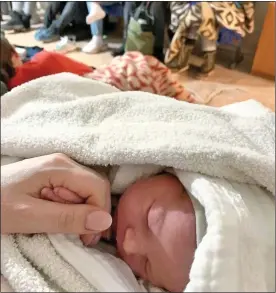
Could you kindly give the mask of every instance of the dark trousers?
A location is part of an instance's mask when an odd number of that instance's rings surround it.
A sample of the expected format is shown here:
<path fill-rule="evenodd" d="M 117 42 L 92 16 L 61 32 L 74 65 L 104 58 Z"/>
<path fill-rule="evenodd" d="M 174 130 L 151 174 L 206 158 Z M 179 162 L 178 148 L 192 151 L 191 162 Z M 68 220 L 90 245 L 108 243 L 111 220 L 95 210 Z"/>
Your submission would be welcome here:
<path fill-rule="evenodd" d="M 52 27 L 57 34 L 63 34 L 65 29 L 70 25 L 84 26 L 85 25 L 88 27 L 85 22 L 86 17 L 88 13 L 86 2 L 82 1 L 76 1 L 68 2 L 59 1 L 57 2 L 51 2 L 47 8 L 45 15 L 44 22 L 44 26 L 47 28 Z M 60 16 L 57 18 L 58 14 Z"/>
<path fill-rule="evenodd" d="M 153 30 L 153 34 L 155 35 L 154 50 L 154 55 L 158 55 L 163 51 L 164 43 L 164 36 L 166 21 L 166 7 L 167 3 L 165 2 L 153 2 L 152 0 L 150 7 L 150 14 L 154 17 Z M 138 2 L 128 1 L 124 3 L 124 29 L 123 36 L 124 42 L 125 42 L 127 35 L 128 25 L 131 17 L 134 11 L 141 3 L 140 1 Z"/>

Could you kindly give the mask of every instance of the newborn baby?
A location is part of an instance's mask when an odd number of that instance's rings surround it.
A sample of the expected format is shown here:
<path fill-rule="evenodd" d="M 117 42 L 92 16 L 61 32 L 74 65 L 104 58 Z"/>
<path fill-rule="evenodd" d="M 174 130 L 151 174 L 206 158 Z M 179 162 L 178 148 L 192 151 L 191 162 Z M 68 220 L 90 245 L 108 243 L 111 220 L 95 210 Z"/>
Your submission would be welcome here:
<path fill-rule="evenodd" d="M 179 292 L 184 290 L 189 280 L 189 274 L 196 248 L 206 231 L 206 224 L 203 208 L 192 195 L 188 195 L 180 181 L 175 177 L 169 174 L 162 174 L 139 180 L 130 186 L 123 194 L 120 199 L 114 216 L 112 228 L 113 232 L 113 236 L 116 240 L 118 254 L 130 267 L 137 276 L 149 281 L 154 285 L 173 292 Z M 70 192 L 63 190 L 64 194 L 63 198 L 69 198 Z M 49 198 L 44 191 L 44 198 Z"/>
<path fill-rule="evenodd" d="M 205 222 L 202 216 L 204 213 L 203 209 L 196 200 L 191 198 L 187 193 L 178 179 L 168 174 L 162 174 L 138 181 L 129 187 L 122 196 L 119 202 L 114 221 L 113 227 L 116 233 L 117 247 L 119 255 L 131 268 L 136 275 L 150 281 L 153 285 L 164 288 L 169 291 L 178 292 L 183 291 L 189 280 L 189 272 L 193 261 L 194 255 L 197 245 L 197 236 L 203 237 L 199 234 L 205 233 Z M 198 225 L 200 231 L 195 231 Z M 198 213 L 198 219 L 195 218 Z"/>

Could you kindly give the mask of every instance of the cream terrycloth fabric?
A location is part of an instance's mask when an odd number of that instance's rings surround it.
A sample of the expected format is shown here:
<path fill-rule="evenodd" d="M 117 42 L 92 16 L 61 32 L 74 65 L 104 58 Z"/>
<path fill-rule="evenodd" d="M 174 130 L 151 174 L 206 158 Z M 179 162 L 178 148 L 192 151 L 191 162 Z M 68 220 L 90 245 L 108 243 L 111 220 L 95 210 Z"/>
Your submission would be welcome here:
<path fill-rule="evenodd" d="M 165 167 L 171 167 L 188 191 L 192 193 L 205 208 L 208 231 L 197 249 L 190 275 L 190 282 L 185 290 L 190 292 L 257 291 L 273 291 L 275 274 L 275 222 L 275 202 L 275 114 L 264 110 L 259 104 L 252 102 L 260 111 L 255 115 L 241 115 L 225 110 L 190 104 L 142 92 L 121 92 L 107 85 L 70 74 L 61 74 L 42 78 L 16 88 L 1 98 L 1 155 L 23 158 L 58 152 L 63 152 L 86 165 L 115 165 L 112 177 L 112 190 L 119 193 L 140 177 L 155 174 Z M 11 235 L 1 237 L 2 253 L 1 272 L 16 291 L 43 292 L 71 291 L 77 289 L 81 291 L 115 291 L 126 292 L 147 290 L 142 284 L 138 283 L 129 269 L 123 262 L 97 250 L 86 251 L 74 237 L 38 235 L 32 238 Z M 62 267 L 66 271 L 68 283 L 57 273 Z M 89 253 L 91 264 L 78 261 Z M 38 256 L 38 250 L 49 257 Z"/>

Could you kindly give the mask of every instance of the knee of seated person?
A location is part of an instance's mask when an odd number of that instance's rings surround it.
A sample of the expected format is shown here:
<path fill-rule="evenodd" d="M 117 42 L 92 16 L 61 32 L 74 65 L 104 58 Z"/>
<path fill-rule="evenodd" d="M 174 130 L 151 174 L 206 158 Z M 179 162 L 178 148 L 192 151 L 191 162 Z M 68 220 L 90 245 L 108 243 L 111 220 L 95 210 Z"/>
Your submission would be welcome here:
<path fill-rule="evenodd" d="M 151 5 L 151 10 L 153 15 L 157 17 L 160 16 L 160 12 L 162 15 L 165 11 L 164 7 L 164 3 L 159 1 L 155 2 L 152 2 Z"/>

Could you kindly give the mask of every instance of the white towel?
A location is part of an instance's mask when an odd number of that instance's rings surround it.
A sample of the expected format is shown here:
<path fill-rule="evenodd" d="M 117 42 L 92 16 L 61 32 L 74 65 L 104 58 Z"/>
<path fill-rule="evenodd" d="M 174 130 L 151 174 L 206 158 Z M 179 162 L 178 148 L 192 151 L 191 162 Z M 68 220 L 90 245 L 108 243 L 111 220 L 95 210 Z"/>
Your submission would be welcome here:
<path fill-rule="evenodd" d="M 197 250 L 186 291 L 196 292 L 203 291 L 219 292 L 226 291 L 268 291 L 274 288 L 272 279 L 275 275 L 273 251 L 275 247 L 274 200 L 271 195 L 275 193 L 275 114 L 267 111 L 262 111 L 257 115 L 244 116 L 219 109 L 185 103 L 168 98 L 140 92 L 120 92 L 106 85 L 69 74 L 60 74 L 39 79 L 14 89 L 1 99 L 1 154 L 6 156 L 31 157 L 57 152 L 63 152 L 82 163 L 89 165 L 113 165 L 120 166 L 114 177 L 113 188 L 121 192 L 126 186 L 145 174 L 150 175 L 165 167 L 173 167 L 180 180 L 205 208 L 208 227 L 207 232 Z M 74 267 L 80 284 L 85 281 L 98 290 L 113 291 L 106 280 L 113 280 L 116 284 L 116 288 L 125 291 L 137 290 L 137 286 L 142 286 L 140 290 L 144 290 L 143 285 L 136 283 L 131 273 L 120 260 L 111 261 L 109 256 L 95 252 L 90 254 L 94 260 L 91 272 L 83 267 L 77 267 L 73 256 L 65 255 L 64 249 L 72 240 L 62 236 L 64 246 L 58 247 L 57 236 L 49 236 L 52 244 L 64 259 Z M 40 264 L 46 277 L 38 274 L 34 267 L 29 268 L 27 260 L 32 259 L 32 255 L 27 256 L 21 242 L 15 237 L 16 243 L 21 247 L 16 247 L 9 236 L 1 238 L 1 244 L 6 246 L 5 258 L 1 260 L 1 272 L 15 289 L 22 292 L 27 289 L 46 291 L 57 290 L 57 285 L 65 290 L 65 284 L 59 286 L 54 278 L 54 266 L 47 272 L 44 264 Z M 14 248 L 26 262 L 17 268 L 10 267 L 12 262 L 18 262 L 19 256 L 11 255 Z M 74 244 L 76 255 L 84 254 L 84 248 Z M 96 277 L 97 268 L 101 268 L 104 277 Z M 128 171 L 129 176 L 121 181 L 122 175 Z M 31 263 L 37 265 L 37 260 L 33 259 Z M 44 286 L 47 281 L 48 289 Z"/>

